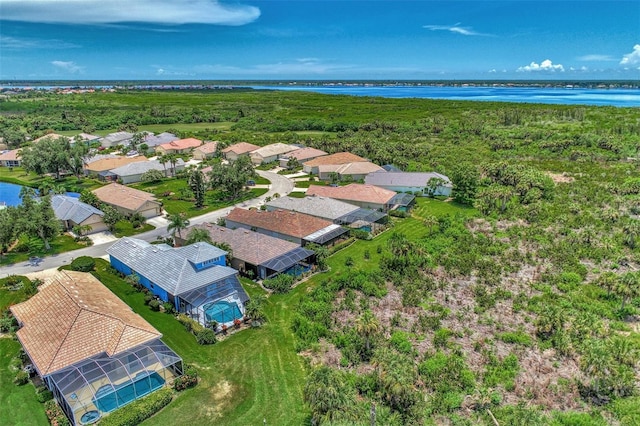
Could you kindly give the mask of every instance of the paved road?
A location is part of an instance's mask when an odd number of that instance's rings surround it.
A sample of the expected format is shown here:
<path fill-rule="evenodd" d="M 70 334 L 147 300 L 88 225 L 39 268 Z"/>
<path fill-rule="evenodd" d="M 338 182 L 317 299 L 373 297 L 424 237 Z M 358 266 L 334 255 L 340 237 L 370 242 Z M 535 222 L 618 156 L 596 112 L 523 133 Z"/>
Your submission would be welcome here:
<path fill-rule="evenodd" d="M 25 262 L 9 266 L 0 267 L 0 279 L 10 275 L 22 275 L 47 269 L 55 268 L 69 263 L 75 258 L 81 256 L 101 257 L 106 256 L 106 249 L 112 245 L 115 241 L 110 242 L 72 251 L 49 256 L 45 257 L 38 266 L 32 266 Z M 270 197 L 277 193 L 282 196 L 288 194 L 294 189 L 294 184 L 287 178 L 274 172 L 255 170 L 259 175 L 271 181 L 270 188 L 268 192 L 259 197 L 237 204 L 233 206 L 210 212 L 190 219 L 192 225 L 210 222 L 215 223 L 220 217 L 224 217 L 235 207 L 249 208 L 250 207 L 256 207 L 262 204 L 266 197 Z M 147 232 L 135 235 L 136 238 L 151 242 L 156 240 L 158 236 L 164 236 L 168 235 L 166 225 Z"/>

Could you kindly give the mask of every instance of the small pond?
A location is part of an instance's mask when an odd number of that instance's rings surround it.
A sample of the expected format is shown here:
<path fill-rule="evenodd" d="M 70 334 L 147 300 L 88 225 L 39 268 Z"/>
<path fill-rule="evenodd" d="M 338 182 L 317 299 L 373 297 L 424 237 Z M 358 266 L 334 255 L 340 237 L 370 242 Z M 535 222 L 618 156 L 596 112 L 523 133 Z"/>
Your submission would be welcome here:
<path fill-rule="evenodd" d="M 19 196 L 22 186 L 12 183 L 0 182 L 0 206 L 16 206 L 21 204 L 21 200 Z M 77 198 L 81 194 L 73 192 L 67 192 L 66 195 Z"/>

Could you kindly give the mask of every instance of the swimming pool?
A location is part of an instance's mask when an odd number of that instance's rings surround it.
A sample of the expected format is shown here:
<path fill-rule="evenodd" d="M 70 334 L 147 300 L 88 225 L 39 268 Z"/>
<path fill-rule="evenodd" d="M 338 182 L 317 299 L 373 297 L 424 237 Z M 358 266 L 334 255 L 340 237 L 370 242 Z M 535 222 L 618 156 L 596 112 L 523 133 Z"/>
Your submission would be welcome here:
<path fill-rule="evenodd" d="M 121 384 L 114 387 L 110 385 L 105 385 L 99 388 L 96 392 L 93 401 L 100 411 L 105 412 L 110 412 L 151 392 L 163 386 L 165 381 L 156 371 L 148 375 L 144 372 L 140 372 L 133 380 Z"/>
<path fill-rule="evenodd" d="M 233 302 L 220 301 L 205 305 L 203 307 L 205 314 L 206 321 L 215 321 L 220 324 L 242 318 L 242 314 L 237 304 Z"/>

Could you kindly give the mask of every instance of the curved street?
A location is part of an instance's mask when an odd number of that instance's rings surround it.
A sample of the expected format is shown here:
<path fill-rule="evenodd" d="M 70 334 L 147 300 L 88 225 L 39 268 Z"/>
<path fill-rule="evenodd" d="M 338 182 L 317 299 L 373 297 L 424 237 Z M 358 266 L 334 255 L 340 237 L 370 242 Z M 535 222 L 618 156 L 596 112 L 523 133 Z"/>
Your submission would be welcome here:
<path fill-rule="evenodd" d="M 106 249 L 112 245 L 116 241 L 108 241 L 110 242 L 95 245 L 85 248 L 57 254 L 44 257 L 40 263 L 36 266 L 32 266 L 27 262 L 23 262 L 13 265 L 0 267 L 0 279 L 10 275 L 23 275 L 44 270 L 58 267 L 62 265 L 70 263 L 74 258 L 81 256 L 101 257 L 106 255 Z M 219 218 L 224 217 L 235 207 L 247 208 L 254 207 L 259 207 L 267 197 L 272 197 L 274 194 L 285 195 L 289 194 L 294 188 L 294 183 L 285 176 L 269 171 L 256 170 L 256 173 L 262 177 L 268 179 L 271 183 L 267 192 L 261 196 L 221 209 L 217 210 L 198 216 L 189 219 L 191 225 L 206 223 L 211 222 L 215 223 Z M 158 236 L 167 236 L 167 226 L 165 225 L 150 231 L 138 234 L 132 237 L 150 242 L 155 241 Z"/>

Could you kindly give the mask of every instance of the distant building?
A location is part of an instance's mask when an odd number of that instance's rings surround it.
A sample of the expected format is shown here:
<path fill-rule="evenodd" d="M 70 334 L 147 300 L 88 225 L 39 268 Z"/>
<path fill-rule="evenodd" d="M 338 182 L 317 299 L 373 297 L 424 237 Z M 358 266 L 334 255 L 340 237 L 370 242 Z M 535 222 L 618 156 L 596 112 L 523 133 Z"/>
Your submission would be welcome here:
<path fill-rule="evenodd" d="M 373 163 L 366 161 L 362 162 L 355 162 L 338 165 L 330 165 L 330 164 L 318 166 L 318 178 L 322 180 L 331 180 L 332 175 L 335 174 L 340 181 L 359 181 L 364 179 L 368 174 L 381 171 L 385 171 L 381 167 Z"/>
<path fill-rule="evenodd" d="M 176 238 L 176 242 L 183 244 L 191 229 L 203 229 L 208 232 L 214 243 L 226 243 L 231 249 L 232 255 L 231 266 L 245 274 L 251 270 L 253 276 L 259 279 L 265 279 L 284 272 L 299 268 L 303 269 L 308 267 L 314 252 L 301 247 L 295 243 L 242 228 L 232 229 L 207 223 L 200 225 L 196 225 L 185 230 Z"/>
<path fill-rule="evenodd" d="M 102 202 L 111 206 L 121 213 L 126 216 L 130 216 L 135 213 L 139 213 L 146 218 L 154 217 L 162 214 L 162 204 L 157 200 L 153 194 L 122 185 L 114 182 L 92 191 Z"/>
<path fill-rule="evenodd" d="M 166 176 L 176 175 L 174 174 L 177 172 L 185 169 L 185 162 L 180 158 L 178 158 L 175 163 L 175 169 L 172 163 L 168 162 L 164 164 L 157 160 L 142 161 L 130 163 L 110 170 L 113 178 L 123 184 L 127 184 L 139 182 L 142 180 L 142 175 L 150 170 L 157 170 L 161 172 Z"/>
<path fill-rule="evenodd" d="M 68 141 L 72 141 L 70 137 L 55 133 L 49 133 L 45 135 L 35 139 L 31 141 L 32 144 L 36 144 L 43 140 L 48 139 L 64 139 Z"/>
<path fill-rule="evenodd" d="M 225 159 L 231 162 L 236 161 L 239 157 L 244 156 L 249 156 L 249 153 L 255 150 L 260 148 L 259 146 L 245 142 L 242 142 L 229 146 L 221 151 Z"/>
<path fill-rule="evenodd" d="M 301 166 L 305 162 L 310 161 L 316 158 L 328 155 L 327 153 L 321 150 L 309 147 L 301 148 L 282 155 L 279 161 L 281 167 L 286 168 L 288 161 L 292 158 L 298 161 Z"/>
<path fill-rule="evenodd" d="M 21 167 L 20 149 L 14 149 L 0 153 L 0 167 Z"/>
<path fill-rule="evenodd" d="M 287 153 L 298 149 L 297 146 L 290 145 L 282 143 L 274 143 L 259 148 L 249 153 L 252 163 L 255 165 L 266 164 L 271 163 L 276 161 L 283 155 Z"/>
<path fill-rule="evenodd" d="M 103 221 L 104 212 L 88 204 L 82 202 L 77 198 L 64 195 L 54 195 L 51 200 L 52 208 L 57 219 L 61 221 L 64 229 L 68 231 L 73 229 L 76 225 L 81 226 L 89 226 L 91 229 L 87 233 L 89 234 L 104 231 L 108 229 L 107 225 Z"/>
<path fill-rule="evenodd" d="M 367 162 L 368 160 L 354 154 L 347 152 L 341 152 L 333 154 L 319 157 L 312 160 L 304 162 L 303 167 L 303 172 L 310 174 L 319 175 L 319 166 L 340 166 L 346 164 L 357 162 Z"/>
<path fill-rule="evenodd" d="M 450 196 L 453 188 L 453 184 L 447 176 L 433 172 L 382 172 L 380 173 L 370 173 L 365 179 L 366 184 L 373 185 L 398 192 L 406 192 L 415 194 L 421 196 L 435 195 Z M 435 192 L 431 195 L 430 180 L 438 183 L 434 189 Z"/>
<path fill-rule="evenodd" d="M 152 133 L 145 135 L 143 142 L 145 144 L 149 147 L 152 148 L 162 144 L 168 143 L 174 141 L 181 139 L 175 135 L 171 133 L 164 132 L 157 135 L 155 135 Z"/>
<path fill-rule="evenodd" d="M 234 319 L 241 319 L 244 315 L 244 305 L 250 299 L 238 280 L 238 271 L 226 266 L 226 252 L 210 244 L 201 242 L 178 248 L 174 248 L 165 244 L 153 245 L 145 241 L 125 236 L 107 249 L 111 265 L 117 270 L 126 275 L 135 274 L 140 278 L 140 283 L 165 302 L 171 303 L 178 312 L 186 313 L 206 326 L 211 320 L 221 324 L 232 325 Z"/>
<path fill-rule="evenodd" d="M 125 146 L 130 144 L 131 139 L 133 138 L 133 134 L 129 132 L 116 132 L 109 134 L 101 139 L 100 142 L 101 146 L 105 148 L 109 148 L 121 145 Z"/>
<path fill-rule="evenodd" d="M 191 152 L 194 148 L 199 147 L 203 143 L 201 140 L 193 138 L 187 138 L 185 139 L 180 139 L 170 142 L 162 144 L 156 146 L 156 152 L 158 155 L 169 154 L 178 154 Z"/>
<path fill-rule="evenodd" d="M 193 159 L 200 160 L 205 160 L 211 158 L 215 156 L 217 152 L 218 142 L 216 141 L 207 142 L 193 150 Z"/>
<path fill-rule="evenodd" d="M 328 197 L 350 203 L 363 208 L 384 211 L 388 211 L 397 207 L 398 193 L 394 191 L 372 185 L 352 183 L 348 185 L 335 187 L 319 185 L 311 185 L 306 192 L 307 196 L 317 196 Z M 403 207 L 407 208 L 406 199 L 403 203 Z M 412 194 L 410 197 L 412 202 L 415 197 Z"/>
<path fill-rule="evenodd" d="M 96 177 L 101 180 L 112 181 L 116 181 L 116 176 L 110 172 L 113 169 L 129 164 L 137 162 L 145 162 L 149 160 L 144 156 L 134 156 L 130 157 L 122 156 L 109 155 L 99 158 L 91 158 L 88 163 L 86 161 L 84 167 L 84 172 L 86 176 L 91 176 Z"/>

